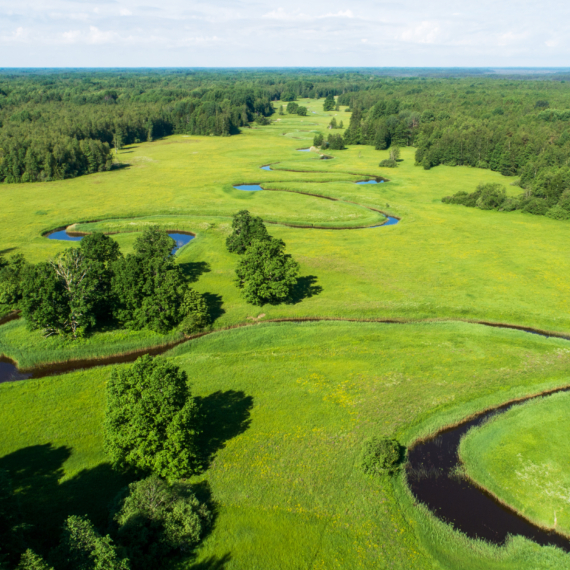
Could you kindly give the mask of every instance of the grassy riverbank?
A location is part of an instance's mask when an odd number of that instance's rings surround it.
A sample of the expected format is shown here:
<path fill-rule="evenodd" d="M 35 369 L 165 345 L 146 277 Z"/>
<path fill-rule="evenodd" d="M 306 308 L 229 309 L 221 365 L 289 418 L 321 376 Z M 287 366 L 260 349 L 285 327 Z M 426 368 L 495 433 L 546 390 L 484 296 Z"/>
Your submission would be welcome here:
<path fill-rule="evenodd" d="M 538 525 L 570 535 L 570 473 L 568 469 L 568 458 L 570 454 L 570 441 L 568 437 L 568 408 L 570 401 L 570 393 L 561 393 L 542 398 L 511 409 L 478 429 L 471 430 L 461 442 L 460 454 L 468 475 L 504 502 Z"/>
<path fill-rule="evenodd" d="M 179 568 L 200 568 L 210 560 L 226 560 L 224 569 L 298 568 L 313 564 L 314 568 L 352 568 L 388 567 L 408 569 L 457 568 L 450 563 L 462 554 L 462 569 L 534 569 L 550 559 L 555 561 L 553 568 L 564 568 L 568 557 L 520 540 L 517 549 L 492 549 L 466 540 L 412 505 L 398 485 L 364 476 L 357 465 L 361 442 L 372 434 L 395 434 L 406 445 L 423 430 L 424 422 L 476 401 L 507 400 L 517 391 L 533 392 L 543 385 L 570 382 L 567 374 L 570 357 L 563 349 L 564 341 L 464 324 L 385 325 L 366 323 L 308 323 L 304 324 L 268 324 L 209 335 L 176 348 L 170 356 L 187 371 L 194 394 L 200 397 L 206 411 L 205 447 L 211 467 L 194 481 L 206 481 L 220 508 L 215 527 L 202 546 L 195 561 L 187 561 Z M 124 481 L 111 473 L 102 449 L 101 423 L 104 406 L 104 388 L 111 366 L 62 376 L 0 386 L 0 428 L 5 435 L 0 444 L 0 467 L 11 468 L 21 492 L 26 513 L 37 527 L 38 538 L 44 540 L 68 512 L 88 513 L 101 522 L 106 501 Z M 28 462 L 46 467 L 17 470 Z M 520 561 L 520 552 L 532 552 L 534 557 Z"/>

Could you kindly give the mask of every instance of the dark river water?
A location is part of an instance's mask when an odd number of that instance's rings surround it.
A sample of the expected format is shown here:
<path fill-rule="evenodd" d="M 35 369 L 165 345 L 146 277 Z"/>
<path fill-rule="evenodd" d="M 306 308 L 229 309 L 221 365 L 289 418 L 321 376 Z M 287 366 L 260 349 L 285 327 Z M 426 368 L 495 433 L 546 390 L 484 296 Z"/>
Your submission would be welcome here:
<path fill-rule="evenodd" d="M 472 538 L 480 538 L 499 545 L 504 544 L 508 535 L 522 535 L 542 545 L 555 545 L 570 553 L 570 540 L 556 533 L 543 530 L 524 519 L 463 478 L 454 476 L 454 471 L 459 465 L 458 447 L 461 439 L 471 427 L 477 426 L 494 415 L 502 413 L 516 405 L 520 405 L 520 401 L 485 412 L 453 428 L 445 430 L 428 440 L 417 444 L 409 450 L 406 468 L 408 483 L 413 493 L 419 502 L 423 503 L 439 518 Z M 522 401 L 527 401 L 534 398 L 529 398 Z"/>

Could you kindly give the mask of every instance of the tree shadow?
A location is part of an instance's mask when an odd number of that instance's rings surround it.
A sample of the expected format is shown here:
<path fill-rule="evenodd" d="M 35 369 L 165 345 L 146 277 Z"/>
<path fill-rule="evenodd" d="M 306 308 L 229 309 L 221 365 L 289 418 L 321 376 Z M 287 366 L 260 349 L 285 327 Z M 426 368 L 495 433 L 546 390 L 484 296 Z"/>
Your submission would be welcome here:
<path fill-rule="evenodd" d="M 18 249 L 17 247 L 10 247 L 12 248 L 3 249 L 5 250 L 0 250 L 0 255 L 4 255 L 9 253 Z"/>
<path fill-rule="evenodd" d="M 222 307 L 223 303 L 221 295 L 216 294 L 207 292 L 202 294 L 203 297 L 208 307 L 210 322 L 212 323 L 223 315 L 226 311 Z"/>
<path fill-rule="evenodd" d="M 229 552 L 220 557 L 214 556 L 209 557 L 202 561 L 191 565 L 187 570 L 224 570 L 227 564 L 231 561 L 231 556 Z"/>
<path fill-rule="evenodd" d="M 253 406 L 253 397 L 247 395 L 242 391 L 229 390 L 224 392 L 218 391 L 205 397 L 196 398 L 201 408 L 203 415 L 203 432 L 201 437 L 200 446 L 203 451 L 204 463 L 204 469 L 208 468 L 218 451 L 224 448 L 227 441 L 246 431 L 250 425 L 250 412 Z"/>
<path fill-rule="evenodd" d="M 107 527 L 108 506 L 120 489 L 132 481 L 131 477 L 114 472 L 109 464 L 101 464 L 91 469 L 84 469 L 67 480 L 61 481 L 65 475 L 64 464 L 71 456 L 72 449 L 65 446 L 55 447 L 52 443 L 23 448 L 0 459 L 0 468 L 6 470 L 11 478 L 14 490 L 20 500 L 23 519 L 26 526 L 26 539 L 31 547 L 44 556 L 58 542 L 61 526 L 69 515 L 87 515 L 97 527 L 103 530 Z"/>
<path fill-rule="evenodd" d="M 188 262 L 180 264 L 179 265 L 183 274 L 188 280 L 191 284 L 192 283 L 196 282 L 202 274 L 206 273 L 211 272 L 211 268 L 209 263 L 204 261 L 197 262 Z"/>
<path fill-rule="evenodd" d="M 318 277 L 310 275 L 308 276 L 299 277 L 291 293 L 289 303 L 292 304 L 296 304 L 307 298 L 320 294 L 324 290 L 321 286 L 316 284 Z"/>

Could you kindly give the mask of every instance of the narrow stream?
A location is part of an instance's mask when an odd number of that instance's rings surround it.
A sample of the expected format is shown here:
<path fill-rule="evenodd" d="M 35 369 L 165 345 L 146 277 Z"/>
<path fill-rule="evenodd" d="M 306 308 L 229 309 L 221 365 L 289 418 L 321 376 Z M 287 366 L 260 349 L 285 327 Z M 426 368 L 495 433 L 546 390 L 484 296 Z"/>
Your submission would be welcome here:
<path fill-rule="evenodd" d="M 508 535 L 521 535 L 543 546 L 550 545 L 557 546 L 570 553 L 570 540 L 559 534 L 541 529 L 526 520 L 509 508 L 499 503 L 491 496 L 464 479 L 453 475 L 459 464 L 458 449 L 460 441 L 470 428 L 480 425 L 494 415 L 503 413 L 512 407 L 533 399 L 539 396 L 534 396 L 514 403 L 509 403 L 481 414 L 453 428 L 441 431 L 433 437 L 412 447 L 408 454 L 408 462 L 406 466 L 408 483 L 416 499 L 425 505 L 439 518 L 472 538 L 484 539 L 495 544 L 504 545 Z M 570 391 L 567 387 L 556 391 Z"/>
<path fill-rule="evenodd" d="M 177 251 L 192 240 L 196 235 L 186 232 L 167 232 L 170 237 L 176 242 L 176 246 L 172 249 L 171 253 L 174 255 Z M 76 242 L 81 241 L 84 235 L 79 233 L 68 232 L 64 229 L 50 233 L 46 237 L 51 240 L 59 240 Z"/>

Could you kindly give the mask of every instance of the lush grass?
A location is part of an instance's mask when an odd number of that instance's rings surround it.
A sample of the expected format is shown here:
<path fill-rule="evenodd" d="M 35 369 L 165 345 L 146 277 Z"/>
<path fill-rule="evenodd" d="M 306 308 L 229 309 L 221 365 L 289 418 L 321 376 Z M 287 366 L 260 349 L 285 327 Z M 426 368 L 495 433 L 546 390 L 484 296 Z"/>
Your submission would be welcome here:
<path fill-rule="evenodd" d="M 495 568 L 500 569 L 545 567 L 545 560 L 554 559 L 553 568 L 564 568 L 568 558 L 520 540 L 517 549 L 493 549 L 465 539 L 414 506 L 398 482 L 380 481 L 363 475 L 357 465 L 361 442 L 372 434 L 394 434 L 407 444 L 437 415 L 489 400 L 504 401 L 516 394 L 570 382 L 567 373 L 570 357 L 563 341 L 546 339 L 519 332 L 486 329 L 480 326 L 452 323 L 413 325 L 384 325 L 368 323 L 308 323 L 304 324 L 265 324 L 210 335 L 178 347 L 171 354 L 177 364 L 187 370 L 194 394 L 200 397 L 206 411 L 206 436 L 203 444 L 211 461 L 209 469 L 195 481 L 206 481 L 219 505 L 215 529 L 200 548 L 196 564 L 229 556 L 224 568 L 395 568 L 459 568 L 453 561 L 462 560 L 461 569 Z M 10 468 L 23 497 L 27 515 L 37 526 L 40 540 L 69 512 L 88 512 L 101 521 L 106 499 L 122 483 L 111 474 L 102 451 L 101 421 L 104 405 L 104 384 L 111 367 L 63 376 L 0 386 L 0 429 L 5 436 L 0 443 L 0 465 Z M 46 466 L 37 470 L 24 467 L 28 464 Z M 533 552 L 533 557 L 521 557 L 520 552 Z M 193 567 L 191 560 L 180 567 Z"/>
<path fill-rule="evenodd" d="M 559 393 L 515 407 L 479 428 L 471 430 L 461 442 L 460 453 L 468 475 L 509 505 L 531 520 L 547 528 L 554 528 L 570 536 L 570 474 L 568 467 L 570 452 L 570 440 L 568 436 L 568 422 L 570 398 L 569 393 Z"/>
<path fill-rule="evenodd" d="M 323 289 L 322 293 L 295 305 L 263 308 L 268 318 L 301 315 L 350 316 L 459 317 L 509 321 L 559 330 L 570 330 L 567 281 L 560 276 L 570 269 L 570 224 L 525 214 L 488 212 L 440 203 L 441 197 L 461 190 L 472 190 L 479 182 L 500 182 L 516 193 L 511 180 L 491 171 L 464 167 L 438 167 L 428 171 L 414 165 L 414 149 L 403 149 L 403 160 L 397 169 L 378 169 L 378 162 L 388 154 L 366 146 L 332 152 L 335 160 L 319 161 L 315 153 L 300 153 L 294 149 L 307 145 L 281 134 L 324 127 L 333 113 L 322 114 L 322 102 L 308 102 L 310 109 L 319 109 L 319 116 L 288 117 L 269 126 L 245 129 L 243 135 L 227 138 L 177 136 L 127 149 L 119 157 L 132 165 L 122 170 L 46 184 L 7 185 L 3 190 L 3 207 L 0 213 L 0 248 L 21 251 L 31 260 L 43 259 L 69 245 L 41 238 L 41 231 L 70 223 L 98 219 L 124 219 L 124 229 L 133 229 L 138 219 L 154 215 L 173 230 L 177 224 L 199 235 L 179 259 L 211 266 L 196 284 L 199 289 L 222 295 L 225 312 L 217 327 L 242 321 L 252 313 L 232 283 L 236 259 L 223 251 L 231 214 L 244 207 L 267 220 L 299 224 L 332 225 L 366 225 L 378 221 L 378 215 L 359 206 L 288 192 L 240 192 L 231 185 L 246 182 L 266 184 L 267 188 L 317 193 L 363 204 L 402 217 L 401 223 L 393 227 L 344 231 L 308 230 L 271 226 L 272 233 L 286 241 L 289 251 L 300 260 L 304 274 L 317 276 Z M 366 175 L 386 175 L 390 183 L 361 186 L 351 183 Z M 310 172 L 264 171 L 258 167 L 270 163 L 276 168 L 304 170 Z M 350 114 L 339 112 L 346 124 Z"/>

